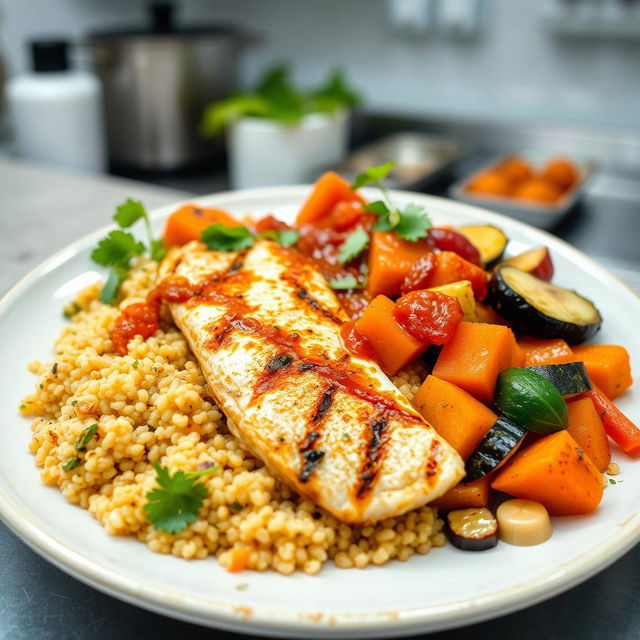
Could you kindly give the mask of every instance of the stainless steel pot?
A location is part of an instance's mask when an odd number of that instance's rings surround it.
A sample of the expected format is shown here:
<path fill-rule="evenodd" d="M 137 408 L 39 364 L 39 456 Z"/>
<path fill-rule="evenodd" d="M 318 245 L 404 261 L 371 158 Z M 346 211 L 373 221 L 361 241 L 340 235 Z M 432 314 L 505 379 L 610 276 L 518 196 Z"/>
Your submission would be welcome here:
<path fill-rule="evenodd" d="M 96 33 L 91 35 L 88 42 L 93 51 L 97 71 L 102 81 L 110 160 L 115 167 L 139 170 L 172 170 L 199 163 L 221 148 L 220 141 L 205 140 L 199 133 L 199 125 L 204 107 L 210 102 L 226 97 L 235 83 L 238 54 L 244 39 L 236 29 L 222 26 L 174 29 L 171 17 L 171 8 L 164 3 L 152 6 L 154 20 L 151 29 Z"/>

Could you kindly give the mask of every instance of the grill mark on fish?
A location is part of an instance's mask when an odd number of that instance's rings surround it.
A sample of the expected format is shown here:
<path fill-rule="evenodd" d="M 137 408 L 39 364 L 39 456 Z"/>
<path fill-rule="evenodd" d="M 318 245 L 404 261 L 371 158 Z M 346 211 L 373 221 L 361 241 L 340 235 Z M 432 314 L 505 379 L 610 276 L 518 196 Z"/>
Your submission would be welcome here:
<path fill-rule="evenodd" d="M 440 459 L 441 446 L 439 442 L 435 437 L 431 443 L 429 456 L 426 467 L 426 474 L 428 478 L 432 478 L 433 476 L 437 475 L 439 467 Z"/>
<path fill-rule="evenodd" d="M 312 417 L 312 422 L 317 423 L 321 421 L 324 417 L 328 411 L 331 406 L 336 389 L 336 386 L 330 386 L 323 392 L 318 406 Z"/>
<path fill-rule="evenodd" d="M 297 298 L 305 302 L 313 309 L 336 324 L 341 324 L 344 322 L 335 315 L 335 314 L 325 307 L 309 293 L 305 287 L 298 285 L 296 293 Z"/>
<path fill-rule="evenodd" d="M 300 453 L 304 460 L 303 466 L 299 476 L 301 482 L 306 483 L 309 479 L 312 473 L 326 453 L 325 452 L 314 448 L 316 440 L 320 437 L 320 433 L 316 430 L 313 430 L 307 437 L 304 444 L 300 449 Z"/>
<path fill-rule="evenodd" d="M 365 453 L 365 458 L 360 475 L 360 485 L 357 490 L 356 494 L 358 498 L 362 499 L 367 495 L 372 488 L 385 453 L 386 449 L 385 445 L 387 441 L 387 427 L 388 423 L 387 419 L 383 418 L 377 420 L 370 425 L 371 434 L 369 440 Z"/>
<path fill-rule="evenodd" d="M 176 271 L 179 266 L 182 262 L 184 258 L 184 256 L 183 255 L 179 255 L 174 262 L 170 270 L 170 274 L 175 274 Z"/>

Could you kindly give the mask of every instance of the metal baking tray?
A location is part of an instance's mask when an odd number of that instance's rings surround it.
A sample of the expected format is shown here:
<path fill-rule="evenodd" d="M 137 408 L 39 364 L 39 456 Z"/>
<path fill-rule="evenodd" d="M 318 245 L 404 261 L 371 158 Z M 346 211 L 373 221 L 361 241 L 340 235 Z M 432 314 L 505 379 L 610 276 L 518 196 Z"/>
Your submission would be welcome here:
<path fill-rule="evenodd" d="M 555 204 L 538 204 L 505 196 L 473 194 L 467 191 L 467 185 L 477 176 L 493 168 L 508 157 L 516 155 L 525 158 L 530 164 L 539 169 L 549 160 L 560 154 L 536 150 L 523 150 L 508 154 L 503 154 L 495 157 L 468 176 L 452 184 L 449 188 L 449 195 L 457 200 L 477 206 L 484 207 L 520 220 L 542 229 L 550 229 L 557 225 L 563 218 L 568 215 L 585 193 L 587 183 L 595 171 L 595 165 L 592 161 L 572 155 L 572 159 L 579 171 L 579 178 L 575 185 Z"/>
<path fill-rule="evenodd" d="M 464 152 L 463 144 L 453 138 L 436 136 L 415 132 L 402 132 L 382 138 L 355 151 L 333 169 L 349 180 L 370 167 L 392 161 L 396 164 L 384 181 L 385 187 L 401 189 L 422 189 L 442 179 L 450 167 Z"/>

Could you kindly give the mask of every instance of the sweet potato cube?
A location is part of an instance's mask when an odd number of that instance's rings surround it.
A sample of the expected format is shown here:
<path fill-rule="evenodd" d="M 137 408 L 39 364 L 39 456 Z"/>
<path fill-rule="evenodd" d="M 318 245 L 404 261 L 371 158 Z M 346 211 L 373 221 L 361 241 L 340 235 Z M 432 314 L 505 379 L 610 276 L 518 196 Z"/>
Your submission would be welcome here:
<path fill-rule="evenodd" d="M 624 347 L 617 345 L 584 345 L 573 348 L 574 360 L 583 361 L 591 380 L 595 384 L 606 394 L 609 399 L 615 399 L 631 386 L 632 380 L 629 354 Z"/>
<path fill-rule="evenodd" d="M 423 416 L 435 429 L 460 455 L 464 459 L 468 458 L 496 421 L 497 417 L 493 412 L 465 391 L 449 382 L 430 375 L 425 380 L 417 392 L 413 401 L 414 405 Z"/>
<path fill-rule="evenodd" d="M 570 434 L 590 458 L 600 472 L 605 472 L 611 460 L 611 453 L 607 435 L 601 420 L 590 397 L 582 397 L 568 402 L 568 422 L 567 429 Z"/>
<path fill-rule="evenodd" d="M 488 475 L 468 483 L 462 482 L 451 489 L 439 498 L 431 502 L 429 506 L 437 508 L 441 512 L 448 512 L 456 509 L 478 507 L 488 507 L 490 502 L 491 493 L 490 480 L 490 476 Z"/>
<path fill-rule="evenodd" d="M 459 324 L 453 337 L 442 349 L 432 373 L 437 377 L 460 387 L 484 403 L 492 403 L 497 376 L 503 370 L 511 366 L 514 361 L 515 338 L 510 328 L 501 325 L 463 322 Z"/>
<path fill-rule="evenodd" d="M 534 366 L 552 364 L 562 364 L 576 361 L 577 359 L 568 344 L 563 339 L 555 339 L 547 340 L 532 338 L 518 340 L 518 344 L 524 353 L 524 366 Z"/>

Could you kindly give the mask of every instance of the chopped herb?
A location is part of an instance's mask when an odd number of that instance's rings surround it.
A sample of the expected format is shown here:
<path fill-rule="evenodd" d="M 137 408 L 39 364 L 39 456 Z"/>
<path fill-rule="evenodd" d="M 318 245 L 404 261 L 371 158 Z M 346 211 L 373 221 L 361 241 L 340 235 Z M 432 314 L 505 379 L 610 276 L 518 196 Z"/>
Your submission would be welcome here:
<path fill-rule="evenodd" d="M 74 400 L 70 403 L 72 407 L 75 407 L 78 402 L 77 400 Z"/>
<path fill-rule="evenodd" d="M 229 505 L 231 509 L 235 511 L 239 511 L 243 509 L 244 508 L 242 504 L 236 501 Z"/>
<path fill-rule="evenodd" d="M 623 482 L 623 480 L 616 480 L 612 478 L 608 478 L 609 484 L 614 485 L 619 484 Z"/>
<path fill-rule="evenodd" d="M 261 233 L 260 236 L 264 238 L 273 240 L 284 246 L 292 246 L 296 244 L 300 237 L 300 233 L 294 229 L 285 229 L 281 230 L 269 230 Z"/>
<path fill-rule="evenodd" d="M 344 277 L 336 279 L 332 279 L 329 283 L 330 287 L 335 290 L 349 290 L 363 287 L 353 275 L 349 275 Z"/>
<path fill-rule="evenodd" d="M 369 203 L 364 209 L 377 215 L 378 219 L 373 229 L 380 231 L 394 231 L 398 237 L 413 242 L 425 237 L 431 227 L 431 221 L 423 206 L 408 203 L 402 210 L 393 202 L 387 189 L 383 186 L 382 181 L 389 173 L 394 165 L 393 161 L 382 165 L 371 167 L 364 172 L 358 175 L 352 185 L 352 189 L 357 189 L 368 184 L 374 184 L 380 189 L 383 199 Z"/>
<path fill-rule="evenodd" d="M 144 205 L 138 201 L 130 199 L 118 206 L 113 218 L 120 228 L 112 231 L 98 243 L 91 255 L 93 261 L 105 267 L 110 267 L 109 276 L 100 294 L 99 300 L 106 304 L 112 304 L 116 299 L 120 285 L 128 277 L 128 269 L 131 259 L 148 251 L 151 259 L 158 261 L 164 257 L 167 251 L 162 241 L 153 238 L 150 220 Z M 144 220 L 148 244 L 147 248 L 130 233 L 122 230 L 129 228 L 140 219 Z"/>
<path fill-rule="evenodd" d="M 78 303 L 74 301 L 68 305 L 63 309 L 63 314 L 65 318 L 70 319 L 75 315 L 82 310 Z"/>
<path fill-rule="evenodd" d="M 139 363 L 138 359 L 137 361 L 136 359 L 132 364 L 132 366 L 135 370 L 138 367 Z"/>
<path fill-rule="evenodd" d="M 26 404 L 23 403 L 19 405 L 19 409 L 21 410 L 25 410 L 26 408 Z"/>
<path fill-rule="evenodd" d="M 72 471 L 79 466 L 81 461 L 79 457 L 75 456 L 71 456 L 73 457 L 68 458 L 66 462 L 62 466 L 62 470 L 66 472 Z"/>
<path fill-rule="evenodd" d="M 351 434 L 350 434 L 346 432 L 344 433 L 343 434 L 343 439 L 347 440 L 351 440 L 352 438 Z"/>
<path fill-rule="evenodd" d="M 202 231 L 200 238 L 207 246 L 210 250 L 227 252 L 239 250 L 253 246 L 254 241 L 254 237 L 248 229 L 244 226 L 232 227 L 228 227 L 220 223 L 216 223 L 211 225 Z"/>
<path fill-rule="evenodd" d="M 338 257 L 339 264 L 344 264 L 352 260 L 365 250 L 369 244 L 369 234 L 363 229 L 358 229 L 348 235 L 344 242 L 340 245 Z"/>
<path fill-rule="evenodd" d="M 159 487 L 152 490 L 146 495 L 147 501 L 143 508 L 150 523 L 157 529 L 172 533 L 178 533 L 195 521 L 207 495 L 207 488 L 196 480 L 201 476 L 217 471 L 217 465 L 202 471 L 191 472 L 177 471 L 172 475 L 167 467 L 163 467 L 156 460 L 153 464 L 157 474 L 157 482 Z"/>
<path fill-rule="evenodd" d="M 57 374 L 58 367 L 58 363 L 56 362 L 55 361 L 52 367 L 51 372 L 54 376 L 55 375 Z"/>
<path fill-rule="evenodd" d="M 98 430 L 98 424 L 94 424 L 89 427 L 83 430 L 76 440 L 74 447 L 79 451 L 85 451 L 87 446 L 91 440 Z"/>
<path fill-rule="evenodd" d="M 41 383 L 40 382 L 39 387 L 41 390 L 44 388 L 44 385 Z"/>

